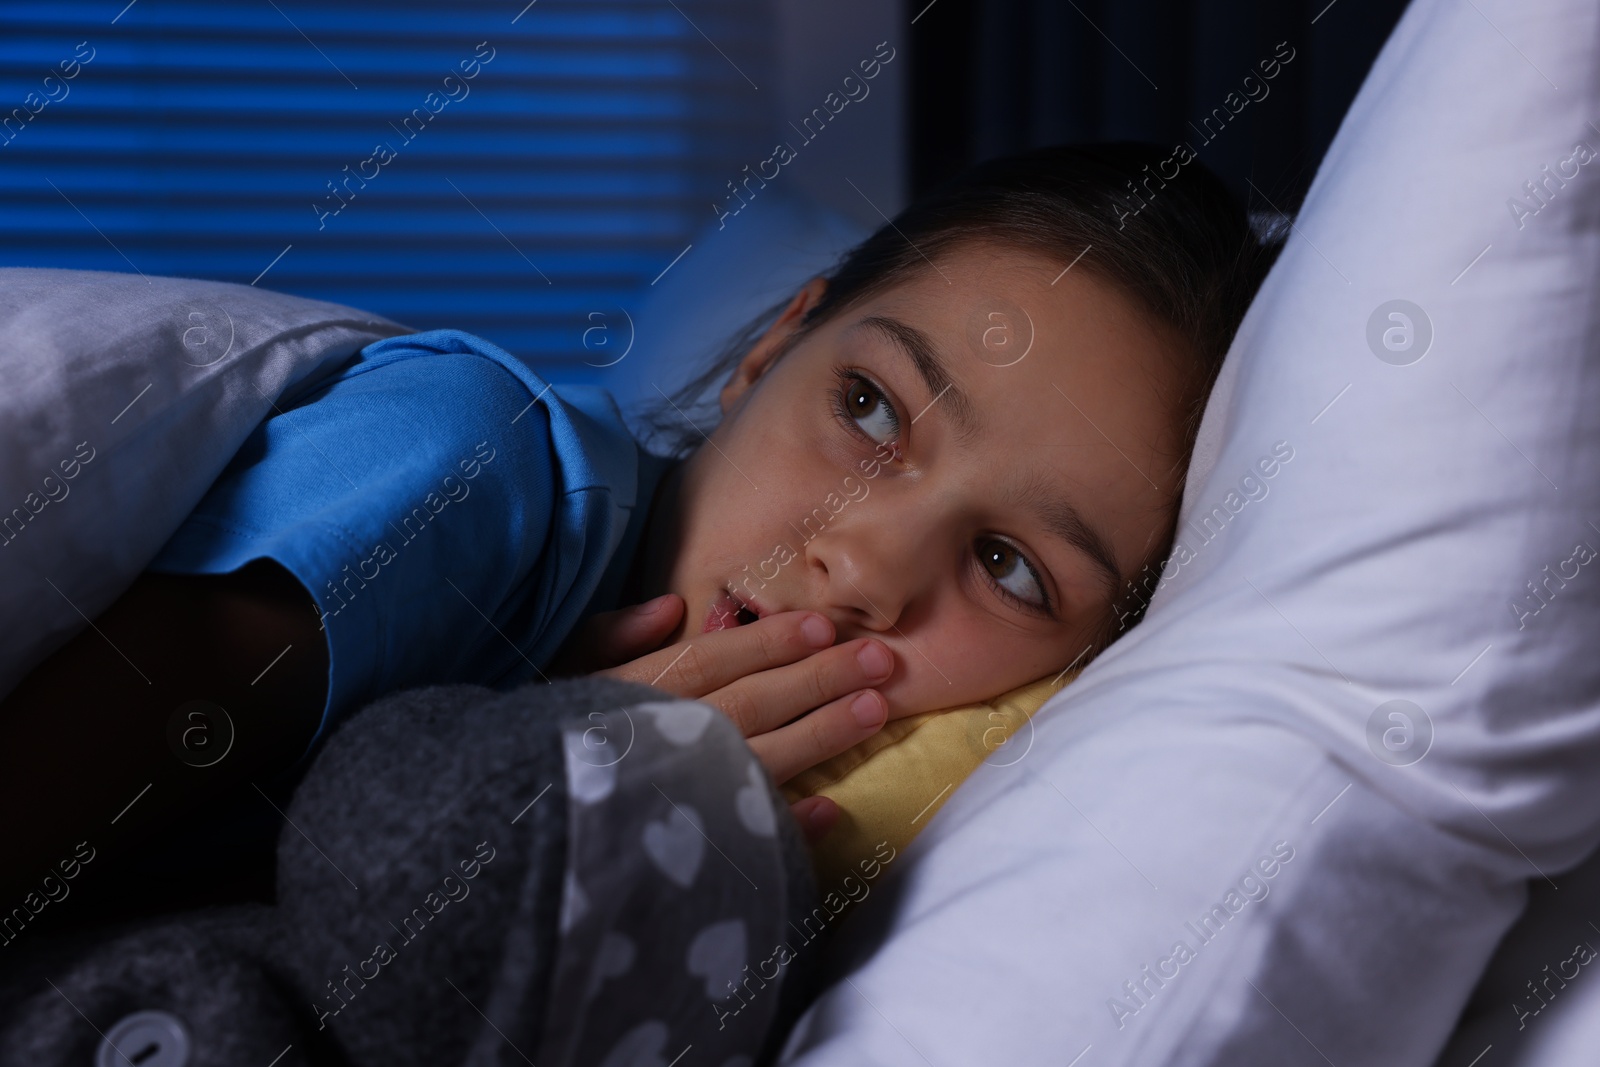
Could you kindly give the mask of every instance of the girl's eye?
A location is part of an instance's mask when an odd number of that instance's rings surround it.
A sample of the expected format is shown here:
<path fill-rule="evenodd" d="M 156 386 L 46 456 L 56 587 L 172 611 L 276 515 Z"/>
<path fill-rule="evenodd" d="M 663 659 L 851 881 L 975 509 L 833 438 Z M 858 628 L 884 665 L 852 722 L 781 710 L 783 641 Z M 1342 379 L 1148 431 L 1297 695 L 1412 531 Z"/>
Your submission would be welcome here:
<path fill-rule="evenodd" d="M 897 414 L 879 389 L 869 381 L 856 375 L 841 375 L 841 389 L 838 395 L 840 413 L 853 422 L 873 441 L 882 444 L 896 439 L 900 433 L 900 422 Z"/>
<path fill-rule="evenodd" d="M 997 587 L 1012 598 L 1038 610 L 1049 611 L 1049 603 L 1041 582 L 1031 563 L 1008 542 L 990 538 L 979 542 L 977 549 L 980 561 L 988 575 Z"/>

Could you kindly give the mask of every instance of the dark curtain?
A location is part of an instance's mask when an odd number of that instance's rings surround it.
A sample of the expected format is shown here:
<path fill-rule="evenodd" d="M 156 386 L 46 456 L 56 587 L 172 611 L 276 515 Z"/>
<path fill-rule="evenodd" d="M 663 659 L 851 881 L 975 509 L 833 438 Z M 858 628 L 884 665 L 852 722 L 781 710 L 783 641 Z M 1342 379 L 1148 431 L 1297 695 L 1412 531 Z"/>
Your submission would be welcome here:
<path fill-rule="evenodd" d="M 971 163 L 1029 148 L 1064 141 L 1139 140 L 1163 144 L 1189 143 L 1252 209 L 1296 208 L 1366 72 L 1405 6 L 1404 0 L 1165 0 L 934 0 L 911 0 L 912 80 L 912 195 L 916 195 Z M 1291 53 L 1267 81 L 1260 64 Z"/>

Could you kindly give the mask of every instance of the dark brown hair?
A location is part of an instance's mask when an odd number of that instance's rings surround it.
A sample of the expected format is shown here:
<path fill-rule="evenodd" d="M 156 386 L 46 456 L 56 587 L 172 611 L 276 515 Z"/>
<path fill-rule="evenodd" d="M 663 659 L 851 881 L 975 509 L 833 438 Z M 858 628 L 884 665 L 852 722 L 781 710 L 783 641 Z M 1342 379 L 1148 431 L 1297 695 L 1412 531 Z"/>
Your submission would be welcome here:
<path fill-rule="evenodd" d="M 1048 147 L 980 163 L 922 197 L 851 250 L 829 274 L 827 290 L 786 343 L 787 348 L 847 308 L 901 282 L 958 246 L 978 241 L 1010 245 L 1092 273 L 1116 286 L 1187 343 L 1193 356 L 1192 373 L 1178 387 L 1196 398 L 1184 421 L 1184 453 L 1192 443 L 1209 390 L 1242 317 L 1278 247 L 1255 237 L 1243 208 L 1211 170 L 1193 159 L 1167 179 L 1174 162 L 1171 150 L 1132 142 Z M 787 297 L 744 329 L 703 372 L 683 387 L 673 401 L 684 412 L 700 407 L 694 422 L 706 431 L 716 423 L 716 411 L 706 412 L 707 394 L 723 381 L 787 303 Z M 683 455 L 702 439 L 665 403 L 648 420 L 673 455 Z"/>

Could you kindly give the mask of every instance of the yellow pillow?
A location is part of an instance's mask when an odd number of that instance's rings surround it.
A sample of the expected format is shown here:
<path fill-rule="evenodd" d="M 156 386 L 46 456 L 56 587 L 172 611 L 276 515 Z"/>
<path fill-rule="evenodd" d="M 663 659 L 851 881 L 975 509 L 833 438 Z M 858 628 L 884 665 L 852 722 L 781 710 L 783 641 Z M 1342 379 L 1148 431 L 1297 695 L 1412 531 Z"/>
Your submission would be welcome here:
<path fill-rule="evenodd" d="M 1021 756 L 997 751 L 1053 695 L 1076 677 L 1076 670 L 1029 683 L 987 702 L 924 713 L 888 722 L 879 732 L 845 752 L 790 779 L 781 788 L 790 804 L 817 793 L 833 799 L 843 811 L 840 820 L 812 852 L 821 893 L 837 891 L 847 875 L 857 874 L 860 864 L 888 860 L 879 850 L 888 846 L 890 858 L 908 845 L 964 779 L 986 760 L 1004 764 Z"/>

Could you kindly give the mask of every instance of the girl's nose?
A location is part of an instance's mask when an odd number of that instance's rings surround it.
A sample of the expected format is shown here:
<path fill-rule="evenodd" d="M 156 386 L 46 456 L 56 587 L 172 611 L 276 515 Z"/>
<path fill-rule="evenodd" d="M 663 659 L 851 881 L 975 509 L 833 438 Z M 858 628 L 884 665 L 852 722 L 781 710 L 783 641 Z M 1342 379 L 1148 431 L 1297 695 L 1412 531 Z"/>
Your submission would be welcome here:
<path fill-rule="evenodd" d="M 902 531 L 918 529 L 918 523 L 896 524 L 899 529 L 889 529 L 863 515 L 856 521 L 840 520 L 806 543 L 805 558 L 821 588 L 819 606 L 849 613 L 850 621 L 869 631 L 888 631 L 896 628 L 931 572 L 928 548 L 918 545 L 918 538 L 905 536 Z"/>

